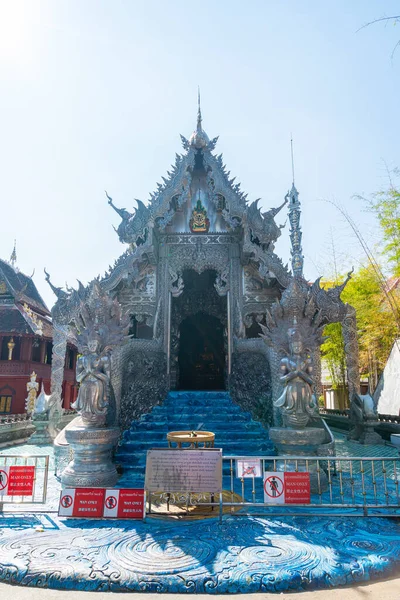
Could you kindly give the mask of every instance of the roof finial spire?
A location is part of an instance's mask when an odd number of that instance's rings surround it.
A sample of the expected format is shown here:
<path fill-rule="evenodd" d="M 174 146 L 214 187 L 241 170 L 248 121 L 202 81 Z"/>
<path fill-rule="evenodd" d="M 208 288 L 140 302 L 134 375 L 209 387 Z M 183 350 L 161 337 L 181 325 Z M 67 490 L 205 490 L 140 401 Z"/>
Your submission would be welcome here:
<path fill-rule="evenodd" d="M 197 131 L 200 131 L 202 128 L 201 124 L 202 124 L 201 106 L 200 97 L 200 86 L 198 86 L 198 104 L 197 123 Z"/>
<path fill-rule="evenodd" d="M 303 278 L 303 266 L 304 258 L 302 252 L 302 234 L 300 222 L 301 214 L 301 205 L 299 199 L 299 194 L 295 186 L 294 165 L 293 142 L 292 133 L 291 136 L 291 151 L 292 173 L 292 187 L 286 197 L 289 202 L 289 212 L 290 230 L 292 271 L 294 276 L 299 278 Z"/>
<path fill-rule="evenodd" d="M 294 162 L 293 145 L 293 141 L 292 132 L 291 135 L 291 152 L 292 170 L 292 181 L 293 187 L 295 184 L 294 167 Z"/>
<path fill-rule="evenodd" d="M 197 121 L 197 125 L 195 130 L 188 141 L 188 147 L 184 149 L 186 149 L 190 146 L 198 149 L 202 148 L 203 149 L 209 146 L 210 141 L 207 135 L 204 131 L 202 127 L 202 119 L 200 97 L 200 88 L 198 85 L 198 104 Z M 216 139 L 212 141 L 213 143 L 213 147 L 208 149 L 213 149 L 216 143 Z"/>
<path fill-rule="evenodd" d="M 15 268 L 16 263 L 17 259 L 16 248 L 16 239 L 14 239 L 14 245 L 12 253 L 10 257 L 10 262 L 12 267 Z"/>

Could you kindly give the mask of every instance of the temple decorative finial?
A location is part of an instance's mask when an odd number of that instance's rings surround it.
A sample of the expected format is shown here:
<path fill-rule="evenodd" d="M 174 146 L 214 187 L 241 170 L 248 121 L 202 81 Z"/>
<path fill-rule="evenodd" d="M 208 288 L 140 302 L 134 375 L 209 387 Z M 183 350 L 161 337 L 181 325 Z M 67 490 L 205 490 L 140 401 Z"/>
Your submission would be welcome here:
<path fill-rule="evenodd" d="M 197 121 L 196 130 L 192 134 L 188 141 L 188 148 L 191 146 L 197 149 L 201 149 L 205 148 L 210 144 L 210 140 L 205 132 L 202 127 L 202 118 L 200 98 L 200 87 L 198 87 L 198 104 Z M 212 142 L 214 148 L 216 142 L 216 138 Z"/>
<path fill-rule="evenodd" d="M 293 140 L 291 135 L 291 147 L 292 169 L 292 189 L 287 193 L 286 198 L 289 202 L 289 209 L 288 213 L 291 229 L 290 227 L 290 232 L 292 264 L 292 271 L 294 276 L 299 278 L 303 277 L 303 266 L 304 258 L 302 254 L 302 235 L 300 223 L 301 210 L 300 207 L 299 194 L 295 186 L 294 177 Z"/>
<path fill-rule="evenodd" d="M 291 133 L 291 151 L 292 169 L 292 184 L 294 187 L 295 183 L 294 166 L 294 162 L 293 145 L 293 138 Z"/>
<path fill-rule="evenodd" d="M 201 105 L 200 90 L 200 86 L 198 86 L 198 104 L 197 123 L 197 130 L 199 133 L 202 129 L 202 122 Z"/>
<path fill-rule="evenodd" d="M 13 268 L 15 268 L 16 263 L 17 259 L 16 248 L 16 241 L 14 238 L 14 245 L 12 253 L 10 257 L 10 263 Z"/>

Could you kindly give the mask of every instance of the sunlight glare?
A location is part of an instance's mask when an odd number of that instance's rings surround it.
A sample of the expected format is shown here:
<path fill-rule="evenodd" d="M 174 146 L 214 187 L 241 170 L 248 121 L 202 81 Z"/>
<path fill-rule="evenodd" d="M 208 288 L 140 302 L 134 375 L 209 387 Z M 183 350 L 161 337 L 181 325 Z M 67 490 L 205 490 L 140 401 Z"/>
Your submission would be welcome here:
<path fill-rule="evenodd" d="M 0 0 L 0 62 L 13 67 L 31 62 L 32 54 L 34 5 L 30 2 L 14 0 Z"/>

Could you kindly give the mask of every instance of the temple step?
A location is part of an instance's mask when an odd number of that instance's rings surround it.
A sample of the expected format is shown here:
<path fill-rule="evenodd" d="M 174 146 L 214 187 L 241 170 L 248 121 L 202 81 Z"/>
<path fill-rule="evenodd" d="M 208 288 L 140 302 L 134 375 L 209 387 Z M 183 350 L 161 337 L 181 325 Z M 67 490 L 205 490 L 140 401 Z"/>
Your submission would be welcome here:
<path fill-rule="evenodd" d="M 251 441 L 258 440 L 264 440 L 266 436 L 265 431 L 257 431 L 241 430 L 238 434 L 235 430 L 225 431 L 220 431 L 216 432 L 214 427 L 213 431 L 215 434 L 215 445 L 233 441 L 239 437 L 241 441 L 247 440 Z M 149 439 L 155 441 L 162 441 L 167 445 L 167 435 L 168 431 L 174 431 L 171 429 L 166 429 L 164 430 L 136 431 L 128 431 L 125 437 L 126 440 L 134 443 L 148 441 Z M 183 427 L 183 430 L 190 430 L 189 428 Z"/>
<path fill-rule="evenodd" d="M 125 437 L 131 432 L 139 432 L 162 431 L 166 432 L 180 430 L 185 430 L 200 429 L 199 425 L 202 425 L 201 429 L 205 430 L 205 424 L 200 421 L 185 421 L 181 420 L 177 421 L 166 421 L 168 420 L 158 421 L 149 420 L 147 421 L 137 421 L 131 424 L 131 428 L 124 433 Z M 237 423 L 240 421 L 223 419 L 213 421 L 213 432 L 217 433 L 218 432 L 236 431 L 238 427 Z M 265 434 L 265 430 L 260 423 L 251 420 L 241 421 L 241 428 L 243 431 L 256 433 L 259 432 Z"/>
<path fill-rule="evenodd" d="M 167 433 L 171 431 L 197 429 L 215 432 L 215 446 L 223 449 L 224 456 L 242 456 L 273 455 L 273 446 L 269 439 L 267 430 L 258 422 L 253 420 L 250 413 L 244 411 L 233 402 L 228 392 L 220 391 L 203 392 L 195 391 L 172 391 L 161 405 L 154 407 L 152 411 L 131 424 L 131 428 L 124 432 L 123 437 L 116 454 L 116 461 L 122 466 L 124 473 L 120 485 L 143 485 L 147 450 L 154 448 L 168 448 Z M 224 476 L 228 476 L 231 468 L 227 462 L 224 466 Z"/>
<path fill-rule="evenodd" d="M 204 405 L 198 404 L 192 405 L 188 404 L 182 405 L 182 402 L 171 404 L 165 403 L 161 405 L 154 407 L 151 414 L 154 415 L 166 415 L 171 414 L 171 411 L 179 413 L 184 412 L 188 414 L 192 413 L 197 414 L 201 414 L 206 413 L 209 417 L 211 412 L 214 414 L 242 414 L 249 415 L 249 413 L 243 412 L 238 405 L 224 403 L 223 405 L 216 404 Z"/>

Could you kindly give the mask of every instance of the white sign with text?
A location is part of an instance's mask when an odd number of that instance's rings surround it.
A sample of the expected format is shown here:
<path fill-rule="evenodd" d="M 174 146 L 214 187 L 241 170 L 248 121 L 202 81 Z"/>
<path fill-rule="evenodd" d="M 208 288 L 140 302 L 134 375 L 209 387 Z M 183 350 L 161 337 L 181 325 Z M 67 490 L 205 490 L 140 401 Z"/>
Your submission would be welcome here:
<path fill-rule="evenodd" d="M 151 492 L 189 492 L 198 493 L 205 492 L 218 493 L 222 491 L 222 449 L 152 449 L 147 452 L 145 483 L 145 489 Z"/>

